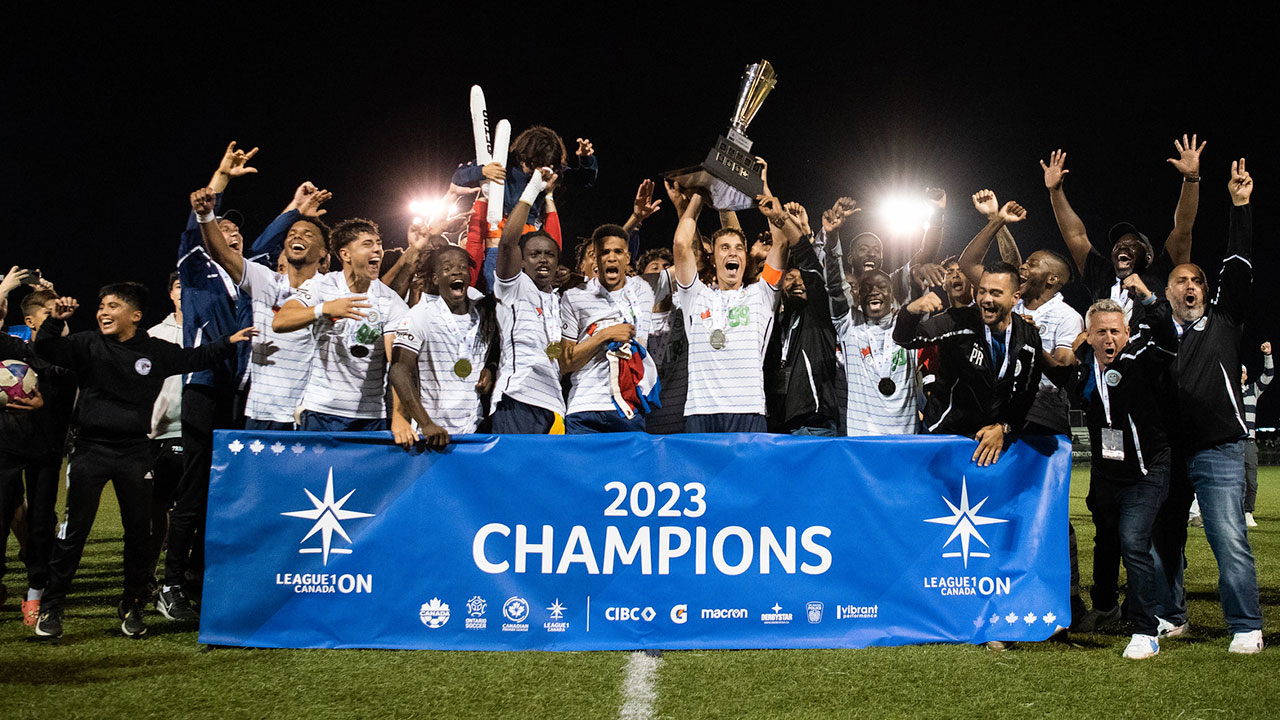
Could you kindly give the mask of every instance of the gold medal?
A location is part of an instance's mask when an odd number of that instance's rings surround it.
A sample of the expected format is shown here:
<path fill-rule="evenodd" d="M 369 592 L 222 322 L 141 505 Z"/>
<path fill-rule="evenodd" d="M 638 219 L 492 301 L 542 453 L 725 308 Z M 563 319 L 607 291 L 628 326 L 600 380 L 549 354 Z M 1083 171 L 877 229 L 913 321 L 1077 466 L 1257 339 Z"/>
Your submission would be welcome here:
<path fill-rule="evenodd" d="M 472 373 L 472 364 L 468 359 L 464 358 L 458 360 L 453 367 L 453 372 L 460 378 L 465 379 Z"/>
<path fill-rule="evenodd" d="M 548 358 L 552 360 L 558 360 L 562 353 L 562 343 L 558 341 L 549 344 L 545 351 Z"/>

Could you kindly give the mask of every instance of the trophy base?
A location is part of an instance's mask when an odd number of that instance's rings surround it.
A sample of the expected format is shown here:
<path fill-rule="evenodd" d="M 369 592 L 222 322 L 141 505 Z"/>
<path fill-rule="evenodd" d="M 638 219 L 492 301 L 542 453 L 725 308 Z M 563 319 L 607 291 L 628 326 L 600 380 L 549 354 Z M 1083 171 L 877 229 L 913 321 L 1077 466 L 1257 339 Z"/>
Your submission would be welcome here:
<path fill-rule="evenodd" d="M 763 192 L 764 186 L 760 168 L 752 155 L 738 143 L 721 136 L 700 166 L 686 168 L 666 173 L 667 177 L 686 187 L 709 190 L 711 207 L 717 210 L 745 210 L 755 206 L 755 197 Z"/>

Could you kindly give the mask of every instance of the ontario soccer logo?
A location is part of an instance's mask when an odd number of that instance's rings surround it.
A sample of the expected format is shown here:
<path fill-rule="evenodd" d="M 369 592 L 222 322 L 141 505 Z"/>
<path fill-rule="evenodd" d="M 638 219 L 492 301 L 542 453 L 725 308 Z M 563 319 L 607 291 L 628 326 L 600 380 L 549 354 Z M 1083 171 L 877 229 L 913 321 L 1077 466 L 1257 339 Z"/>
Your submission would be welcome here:
<path fill-rule="evenodd" d="M 331 466 L 324 492 L 323 500 L 319 499 L 308 489 L 302 488 L 313 505 L 312 509 L 280 513 L 284 516 L 311 520 L 315 523 L 299 543 L 305 543 L 318 533 L 320 534 L 320 547 L 303 547 L 298 550 L 299 554 L 320 554 L 322 558 L 322 565 L 327 565 L 330 555 L 350 555 L 354 551 L 350 548 L 333 547 L 333 538 L 335 534 L 349 544 L 353 542 L 341 523 L 350 520 L 374 517 L 372 513 L 361 512 L 344 509 L 345 505 L 355 492 L 354 488 L 340 499 L 335 501 L 333 470 Z"/>
<path fill-rule="evenodd" d="M 962 477 L 962 487 L 959 507 L 944 496 L 943 500 L 953 513 L 948 516 L 927 519 L 923 522 L 946 525 L 952 525 L 954 529 L 943 545 L 944 550 L 959 538 L 960 551 L 942 552 L 944 558 L 962 558 L 966 570 L 970 558 L 990 558 L 990 553 L 971 549 L 971 541 L 975 540 L 985 547 L 990 547 L 977 529 L 982 526 L 1009 522 L 1008 520 L 978 515 L 980 511 L 989 498 L 984 498 L 975 505 L 970 508 L 967 490 L 967 480 Z"/>

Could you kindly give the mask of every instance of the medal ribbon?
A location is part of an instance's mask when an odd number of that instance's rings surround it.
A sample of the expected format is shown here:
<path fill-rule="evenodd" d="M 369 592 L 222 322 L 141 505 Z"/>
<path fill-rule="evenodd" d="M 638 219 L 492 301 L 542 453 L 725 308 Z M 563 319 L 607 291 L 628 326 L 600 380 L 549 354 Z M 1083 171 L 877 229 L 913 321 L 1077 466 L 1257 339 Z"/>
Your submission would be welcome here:
<path fill-rule="evenodd" d="M 1004 358 L 997 376 L 998 381 L 1003 379 L 1007 371 L 1010 357 L 1013 353 L 1010 344 L 1013 321 L 1010 317 L 1008 326 L 1005 331 L 1004 348 Z M 984 325 L 986 339 L 989 349 L 994 357 L 994 349 L 992 333 L 989 326 Z"/>
<path fill-rule="evenodd" d="M 1094 370 L 1094 379 L 1104 410 L 1108 427 L 1112 427 L 1111 411 L 1109 401 L 1109 393 L 1100 364 L 1095 356 L 1093 360 Z"/>
<path fill-rule="evenodd" d="M 465 316 L 461 316 L 452 312 L 443 298 L 438 297 L 437 301 L 442 307 L 443 313 L 450 318 L 444 323 L 453 339 L 459 342 L 458 358 L 466 360 L 470 363 L 475 342 L 478 336 L 480 325 L 477 309 L 473 306 Z M 466 318 L 467 325 L 461 325 L 463 317 Z"/>

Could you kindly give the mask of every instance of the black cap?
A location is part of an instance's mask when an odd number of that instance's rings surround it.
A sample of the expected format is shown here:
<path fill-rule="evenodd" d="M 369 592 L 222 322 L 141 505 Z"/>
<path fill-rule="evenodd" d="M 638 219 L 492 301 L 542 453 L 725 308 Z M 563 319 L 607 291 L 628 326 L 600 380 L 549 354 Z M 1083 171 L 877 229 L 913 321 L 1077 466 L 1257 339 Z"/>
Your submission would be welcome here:
<path fill-rule="evenodd" d="M 1113 247 L 1122 236 L 1129 234 L 1137 235 L 1147 251 L 1147 263 L 1153 262 L 1155 255 L 1153 245 L 1147 236 L 1139 231 L 1132 223 L 1126 222 L 1119 222 L 1110 229 L 1108 236 L 1110 246 Z"/>

